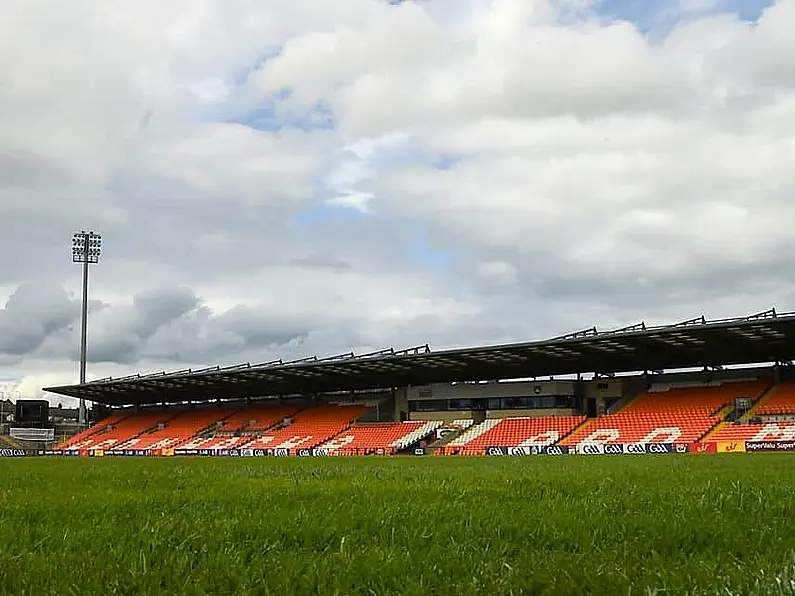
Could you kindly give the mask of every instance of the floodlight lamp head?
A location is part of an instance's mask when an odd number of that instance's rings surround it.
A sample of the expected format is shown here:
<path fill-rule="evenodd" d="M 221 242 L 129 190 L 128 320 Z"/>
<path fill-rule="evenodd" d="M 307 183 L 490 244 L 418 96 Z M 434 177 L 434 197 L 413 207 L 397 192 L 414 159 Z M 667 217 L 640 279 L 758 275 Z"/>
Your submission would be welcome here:
<path fill-rule="evenodd" d="M 82 231 L 73 235 L 73 245 L 72 250 L 73 262 L 94 264 L 98 264 L 101 251 L 101 236 L 92 232 Z"/>

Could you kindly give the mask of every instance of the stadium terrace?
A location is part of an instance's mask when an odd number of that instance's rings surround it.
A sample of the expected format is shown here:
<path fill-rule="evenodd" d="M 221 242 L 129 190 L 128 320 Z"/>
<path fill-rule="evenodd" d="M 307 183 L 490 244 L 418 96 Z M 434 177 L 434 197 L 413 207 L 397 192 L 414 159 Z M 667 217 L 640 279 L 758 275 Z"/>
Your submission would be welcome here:
<path fill-rule="evenodd" d="M 348 354 L 332 357 L 134 376 L 45 389 L 50 392 L 95 402 L 98 419 L 91 427 L 54 445 L 38 445 L 37 453 L 92 455 L 352 455 L 389 454 L 482 455 L 642 454 L 729 451 L 786 451 L 795 449 L 795 379 L 790 368 L 795 352 L 795 314 L 771 310 L 744 318 L 709 320 L 701 317 L 668 326 L 646 327 L 645 323 L 610 331 L 587 330 L 543 341 L 433 352 L 428 346 L 399 351 L 391 349 L 364 355 Z"/>

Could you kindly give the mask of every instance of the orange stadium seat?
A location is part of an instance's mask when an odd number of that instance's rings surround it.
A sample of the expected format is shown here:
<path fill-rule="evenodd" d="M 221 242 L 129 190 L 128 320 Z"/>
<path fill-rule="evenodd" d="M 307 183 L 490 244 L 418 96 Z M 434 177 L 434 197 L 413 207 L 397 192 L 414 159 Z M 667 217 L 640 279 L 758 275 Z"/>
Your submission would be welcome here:
<path fill-rule="evenodd" d="M 233 435 L 231 436 L 195 437 L 188 440 L 187 442 L 180 444 L 178 448 L 184 450 L 203 450 L 216 451 L 232 449 L 236 449 L 240 447 L 251 440 L 252 436 L 237 436 Z"/>
<path fill-rule="evenodd" d="M 215 430 L 216 434 L 244 431 L 266 430 L 285 419 L 293 416 L 301 410 L 302 406 L 283 404 L 256 404 L 237 411 L 222 422 Z"/>
<path fill-rule="evenodd" d="M 690 443 L 698 441 L 721 421 L 720 410 L 733 402 L 736 397 L 759 397 L 767 387 L 767 381 L 739 381 L 707 386 L 675 387 L 665 390 L 649 391 L 635 400 L 622 412 L 594 419 L 560 443 L 569 446 L 591 443 L 607 444 L 612 443 Z"/>
<path fill-rule="evenodd" d="M 795 382 L 788 382 L 779 385 L 771 392 L 770 396 L 765 399 L 763 403 L 758 406 L 755 411 L 755 415 L 765 416 L 776 415 L 784 415 L 795 414 Z"/>
<path fill-rule="evenodd" d="M 143 450 L 172 449 L 187 441 L 203 430 L 207 429 L 215 423 L 231 415 L 234 411 L 230 409 L 212 408 L 202 408 L 180 412 L 163 424 L 161 428 L 156 428 L 113 447 L 122 451 L 126 449 Z"/>
<path fill-rule="evenodd" d="M 173 411 L 164 410 L 146 410 L 126 417 L 111 425 L 105 425 L 95 433 L 83 440 L 71 444 L 68 449 L 81 451 L 94 450 L 109 450 L 138 436 L 148 430 L 173 418 L 177 413 Z"/>
<path fill-rule="evenodd" d="M 488 447 L 515 447 L 544 446 L 554 444 L 571 432 L 584 422 L 586 418 L 582 416 L 489 419 L 473 427 L 441 449 L 439 454 L 450 453 L 459 453 L 463 455 L 482 455 Z"/>
<path fill-rule="evenodd" d="M 302 406 L 282 404 L 257 404 L 237 410 L 218 424 L 211 437 L 195 437 L 178 447 L 182 449 L 193 450 L 209 450 L 213 451 L 229 449 L 235 449 L 252 440 L 251 432 L 266 430 L 296 415 L 300 410 Z M 248 433 L 244 437 L 233 433 Z"/>
<path fill-rule="evenodd" d="M 385 454 L 391 454 L 408 447 L 431 434 L 443 422 L 435 421 L 430 422 L 416 421 L 409 422 L 364 424 L 354 426 L 344 431 L 330 440 L 324 443 L 319 447 L 337 455 L 365 455 L 378 452 Z"/>
<path fill-rule="evenodd" d="M 284 428 L 268 431 L 244 444 L 244 448 L 259 449 L 283 449 L 314 448 L 325 442 L 345 429 L 357 418 L 363 415 L 367 408 L 362 405 L 342 405 L 324 404 L 309 407 L 297 414 L 292 424 Z"/>
<path fill-rule="evenodd" d="M 71 437 L 59 445 L 54 448 L 58 450 L 72 450 L 74 445 L 83 444 L 88 439 L 106 430 L 110 427 L 117 424 L 122 420 L 132 415 L 133 411 L 124 411 L 115 413 L 100 421 L 94 425 Z"/>
<path fill-rule="evenodd" d="M 762 398 L 756 407 L 748 414 L 755 423 L 749 424 L 745 423 L 723 424 L 709 439 L 709 443 L 732 442 L 744 442 L 795 441 L 795 422 L 771 420 L 763 422 L 756 422 L 756 417 L 769 416 L 773 417 L 780 416 L 784 417 L 795 414 L 795 382 L 788 382 L 775 386 L 768 395 Z"/>
<path fill-rule="evenodd" d="M 755 442 L 778 441 L 795 441 L 795 422 L 771 422 L 759 424 L 728 424 L 719 429 L 715 434 L 710 437 L 708 442 Z"/>

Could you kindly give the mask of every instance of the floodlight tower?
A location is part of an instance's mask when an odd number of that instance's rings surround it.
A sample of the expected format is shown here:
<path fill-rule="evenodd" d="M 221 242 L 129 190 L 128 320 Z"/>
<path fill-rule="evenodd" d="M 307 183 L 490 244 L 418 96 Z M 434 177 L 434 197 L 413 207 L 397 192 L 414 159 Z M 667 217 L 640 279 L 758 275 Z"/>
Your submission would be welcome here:
<path fill-rule="evenodd" d="M 81 343 L 79 377 L 80 384 L 84 384 L 86 380 L 87 342 L 88 291 L 89 264 L 98 264 L 101 251 L 101 236 L 91 231 L 82 231 L 74 234 L 73 239 L 72 252 L 73 262 L 83 264 L 83 275 L 81 331 Z M 79 424 L 87 423 L 85 399 L 81 397 L 79 403 Z"/>

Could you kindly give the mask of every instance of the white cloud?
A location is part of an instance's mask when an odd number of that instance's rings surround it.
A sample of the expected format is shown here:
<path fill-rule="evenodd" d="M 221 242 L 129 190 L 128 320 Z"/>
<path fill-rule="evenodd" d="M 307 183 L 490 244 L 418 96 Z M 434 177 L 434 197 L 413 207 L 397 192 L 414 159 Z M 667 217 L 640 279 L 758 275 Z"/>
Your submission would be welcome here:
<path fill-rule="evenodd" d="M 487 283 L 499 286 L 511 286 L 517 282 L 518 272 L 517 268 L 512 264 L 501 261 L 489 261 L 478 264 L 478 272 L 484 279 Z"/>
<path fill-rule="evenodd" d="M 629 22 L 602 22 L 588 0 L 495 0 L 390 4 L 381 0 L 296 1 L 200 0 L 187 6 L 173 1 L 70 3 L 67 9 L 36 0 L 0 7 L 0 247 L 8 257 L 0 267 L 0 294 L 29 296 L 25 308 L 9 306 L 2 363 L 13 367 L 26 395 L 44 383 L 71 381 L 75 374 L 76 328 L 74 295 L 63 297 L 54 286 L 79 291 L 79 270 L 68 261 L 68 240 L 75 229 L 94 227 L 106 237 L 103 263 L 92 272 L 92 295 L 107 306 L 91 314 L 91 350 L 116 362 L 91 363 L 91 375 L 120 374 L 137 368 L 156 369 L 413 344 L 456 345 L 554 335 L 579 327 L 687 318 L 703 311 L 720 317 L 768 307 L 792 308 L 793 284 L 786 257 L 794 249 L 791 231 L 795 149 L 794 3 L 780 0 L 751 25 L 702 1 L 679 6 L 692 15 L 661 39 L 650 39 Z M 359 210 L 359 218 L 324 219 L 320 208 Z M 450 265 L 439 265 L 428 248 L 413 246 L 425 234 Z M 314 224 L 300 223 L 306 211 L 321 212 Z"/>
<path fill-rule="evenodd" d="M 149 145 L 138 170 L 130 174 L 142 177 L 148 176 L 183 189 L 189 189 L 189 194 L 161 196 L 164 202 L 181 199 L 188 205 L 203 198 L 216 204 L 229 202 L 246 206 L 312 200 L 312 175 L 321 166 L 322 150 L 329 145 L 324 134 L 309 134 L 293 131 L 266 133 L 238 124 L 194 124 L 189 130 L 183 130 L 161 143 Z"/>

